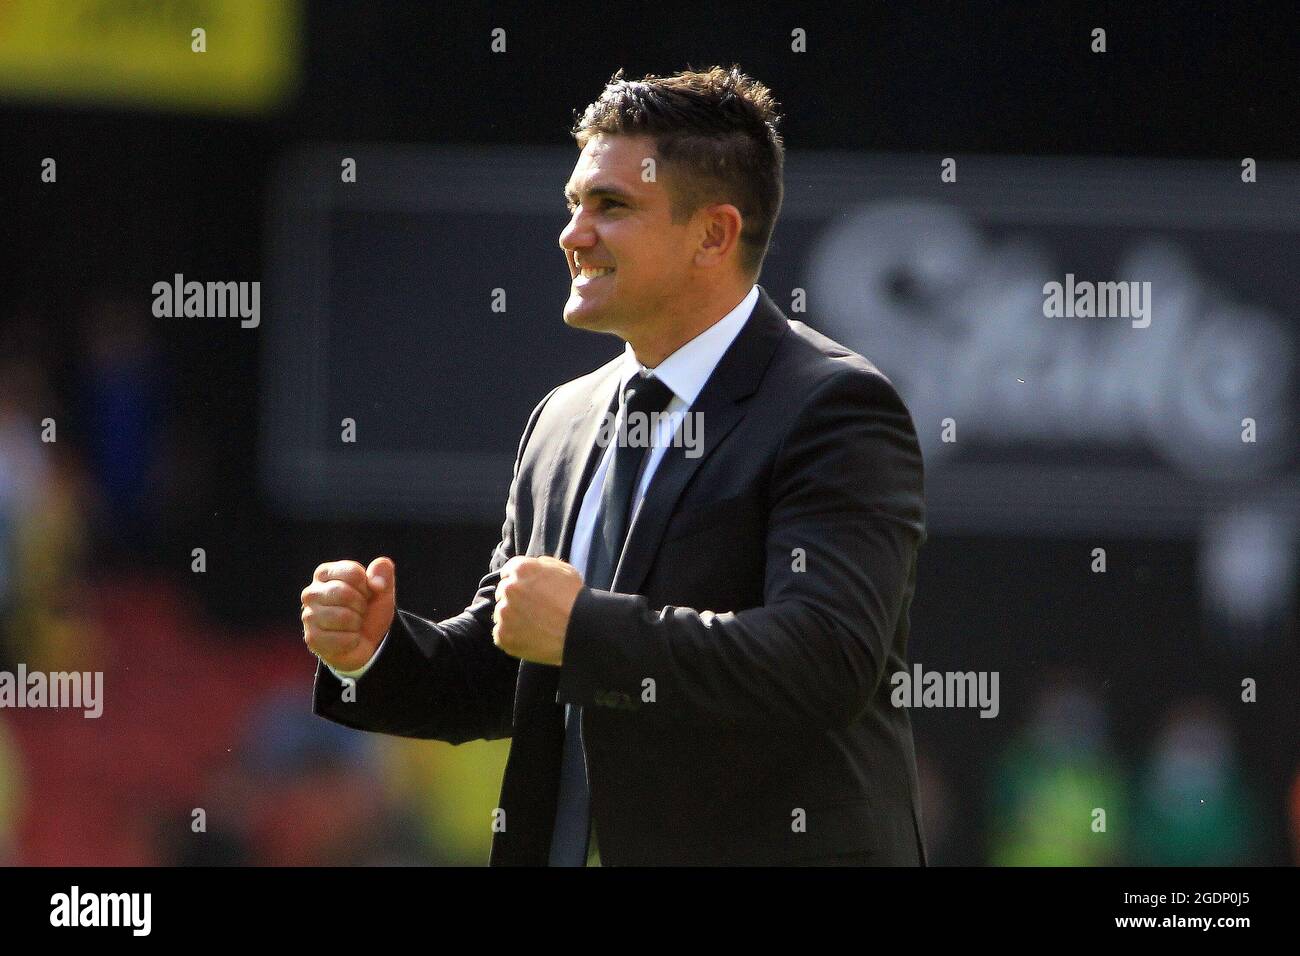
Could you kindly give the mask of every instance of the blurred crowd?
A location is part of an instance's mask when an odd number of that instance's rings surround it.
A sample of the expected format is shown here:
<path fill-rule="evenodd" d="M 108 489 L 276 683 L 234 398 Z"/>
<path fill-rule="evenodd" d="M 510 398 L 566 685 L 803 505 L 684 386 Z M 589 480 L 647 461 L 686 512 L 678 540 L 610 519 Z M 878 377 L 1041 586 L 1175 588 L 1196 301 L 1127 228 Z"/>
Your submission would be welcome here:
<path fill-rule="evenodd" d="M 221 864 L 483 864 L 490 844 L 490 823 L 507 747 L 505 742 L 452 745 L 377 737 L 343 729 L 310 714 L 313 663 L 300 642 L 292 609 L 284 622 L 252 629 L 215 622 L 180 575 L 161 573 L 157 559 L 170 509 L 184 509 L 184 482 L 176 453 L 177 423 L 168 420 L 170 369 L 146 322 L 120 301 L 106 295 L 89 306 L 74 350 L 31 333 L 31 316 L 20 315 L 8 330 L 0 374 L 0 670 L 104 671 L 104 716 L 87 720 L 80 711 L 0 709 L 0 863 L 39 865 Z M 1028 720 L 1015 730 L 972 794 L 918 732 L 925 826 L 933 863 L 970 862 L 1000 865 L 1189 865 L 1282 862 L 1269 834 L 1287 832 L 1286 859 L 1300 863 L 1300 771 L 1292 776 L 1282 801 L 1254 776 L 1227 713 L 1199 697 L 1172 701 L 1150 739 L 1116 741 L 1105 704 L 1081 680 L 1046 683 Z"/>

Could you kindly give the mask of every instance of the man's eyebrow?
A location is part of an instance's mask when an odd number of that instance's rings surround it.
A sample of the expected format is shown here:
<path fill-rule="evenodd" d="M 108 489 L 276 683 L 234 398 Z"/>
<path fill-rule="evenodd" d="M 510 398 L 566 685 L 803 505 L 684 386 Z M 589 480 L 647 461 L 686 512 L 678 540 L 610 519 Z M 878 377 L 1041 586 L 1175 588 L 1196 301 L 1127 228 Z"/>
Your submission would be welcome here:
<path fill-rule="evenodd" d="M 628 202 L 634 201 L 633 195 L 615 184 L 594 184 L 586 190 L 586 195 L 593 198 L 600 197 L 609 197 Z M 566 186 L 564 192 L 566 200 L 572 202 L 578 199 L 578 193 L 570 186 Z"/>

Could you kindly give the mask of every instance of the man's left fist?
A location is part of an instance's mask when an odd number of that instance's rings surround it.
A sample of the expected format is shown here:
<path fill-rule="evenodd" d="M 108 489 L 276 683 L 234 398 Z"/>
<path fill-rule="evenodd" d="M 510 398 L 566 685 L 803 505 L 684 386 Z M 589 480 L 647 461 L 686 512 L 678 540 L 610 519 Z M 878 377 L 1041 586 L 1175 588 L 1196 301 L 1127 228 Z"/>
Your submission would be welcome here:
<path fill-rule="evenodd" d="M 541 664 L 558 665 L 562 663 L 565 637 L 572 609 L 583 583 L 580 573 L 570 564 L 550 556 L 528 557 L 515 556 L 503 566 L 495 594 L 493 640 L 496 645 L 513 657 Z"/>

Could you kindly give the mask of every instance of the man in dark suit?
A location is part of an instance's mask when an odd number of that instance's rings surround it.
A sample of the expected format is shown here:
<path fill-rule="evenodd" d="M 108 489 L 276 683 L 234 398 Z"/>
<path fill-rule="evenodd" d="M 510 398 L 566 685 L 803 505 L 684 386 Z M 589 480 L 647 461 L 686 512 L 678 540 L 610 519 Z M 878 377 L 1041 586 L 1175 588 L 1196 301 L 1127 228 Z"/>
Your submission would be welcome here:
<path fill-rule="evenodd" d="M 781 202 L 783 151 L 772 94 L 736 69 L 715 69 L 635 82 L 615 76 L 574 127 L 582 151 L 566 190 L 572 217 L 560 238 L 573 280 L 565 323 L 617 335 L 627 343 L 622 357 L 549 393 L 532 412 L 520 442 L 500 541 L 473 602 L 458 616 L 434 623 L 395 607 L 395 568 L 388 558 L 323 563 L 302 595 L 305 641 L 318 657 L 315 712 L 352 728 L 452 742 L 513 737 L 493 829 L 492 864 L 581 865 L 595 835 L 603 865 L 925 863 L 909 712 L 891 705 L 889 675 L 907 667 L 908 616 L 924 529 L 921 455 L 909 413 L 890 382 L 865 359 L 784 314 L 756 282 Z"/>

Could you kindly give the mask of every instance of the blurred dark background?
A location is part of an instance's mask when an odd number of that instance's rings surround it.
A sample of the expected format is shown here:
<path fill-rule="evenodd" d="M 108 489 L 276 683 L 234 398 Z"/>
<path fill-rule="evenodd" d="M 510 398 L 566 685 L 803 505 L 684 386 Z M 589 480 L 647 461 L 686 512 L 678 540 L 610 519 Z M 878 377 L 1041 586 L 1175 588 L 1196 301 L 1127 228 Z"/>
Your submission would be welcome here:
<path fill-rule="evenodd" d="M 997 220 L 998 190 L 1045 176 L 1056 204 L 1102 205 L 1109 180 L 1133 169 L 1151 209 L 1187 213 L 1202 189 L 1209 215 L 1159 233 L 1198 269 L 1203 293 L 1262 316 L 1272 364 L 1242 364 L 1281 383 L 1279 422 L 1293 417 L 1299 167 L 1294 19 L 1284 5 L 929 4 L 921 11 L 824 7 L 494 4 L 452 12 L 424 3 L 193 3 L 9 3 L 0 17 L 0 202 L 10 250 L 0 274 L 0 667 L 104 671 L 105 715 L 0 710 L 0 861 L 28 864 L 244 862 L 484 863 L 505 744 L 442 745 L 366 738 L 310 717 L 312 659 L 301 643 L 296 596 L 323 559 L 395 557 L 403 607 L 438 620 L 466 605 L 497 541 L 510 460 L 528 411 L 550 386 L 613 355 L 619 346 L 563 328 L 562 169 L 541 199 L 500 197 L 505 165 L 576 154 L 567 129 L 618 66 L 634 76 L 735 61 L 781 100 L 792 182 L 763 284 L 780 304 L 809 287 L 807 322 L 839 338 L 844 327 L 818 313 L 818 263 L 804 244 L 853 218 L 852 201 L 893 196 L 893 182 L 870 181 L 838 211 L 816 177 L 901 169 L 897 192 L 929 207 L 950 197 L 985 237 L 1017 248 L 1043 224 Z M 934 516 L 921 562 L 911 657 L 931 670 L 999 670 L 1003 703 L 996 720 L 965 710 L 913 710 L 932 857 L 938 864 L 1288 863 L 1300 858 L 1296 480 L 1293 431 L 1260 429 L 1268 466 L 1205 468 L 1089 436 L 976 448 L 928 482 Z M 430 391 L 409 396 L 433 430 L 499 393 L 490 448 L 409 428 L 402 437 L 446 466 L 495 468 L 496 515 L 440 486 L 373 497 L 376 473 L 402 484 L 425 477 L 373 465 L 361 440 L 351 465 L 295 500 L 313 476 L 285 473 L 274 452 L 336 437 L 338 393 L 365 395 L 399 356 L 429 356 Z M 329 231 L 336 250 L 372 248 L 410 214 L 410 266 L 441 296 L 475 268 L 519 256 L 518 277 L 477 276 L 464 301 L 414 299 L 368 311 L 379 290 L 349 278 L 347 259 L 315 273 L 296 243 Z M 152 286 L 179 273 L 188 279 L 264 282 L 261 323 L 154 315 Z M 275 401 L 313 361 L 320 376 L 355 368 L 330 394 L 320 436 L 297 436 Z M 492 284 L 507 286 L 522 323 L 489 354 L 438 354 L 437 345 L 495 321 L 487 305 Z M 412 193 L 450 192 L 442 171 L 484 181 L 468 226 L 393 197 L 401 170 Z M 1102 217 L 1081 253 L 1062 219 L 1052 274 L 1061 277 L 1079 253 L 1102 274 L 1124 230 Z M 113 72 L 173 41 L 180 59 L 132 86 Z M 900 387 L 915 412 L 926 404 L 927 368 L 898 358 Z M 940 193 L 939 158 L 955 157 L 973 192 Z M 340 198 L 338 158 L 360 156 L 357 193 Z M 241 22 L 270 58 L 222 61 L 243 39 Z M 905 301 L 924 264 L 893 289 L 903 312 L 954 307 Z M 328 321 L 292 296 L 305 286 L 332 303 Z M 1240 193 L 1242 158 L 1257 160 L 1260 195 Z M 207 23 L 208 54 L 190 53 L 190 27 Z M 212 57 L 211 75 L 190 76 L 190 56 Z M 374 825 L 340 843 L 338 832 L 360 817 Z M 1107 807 L 1107 833 L 1089 830 L 1093 807 Z M 1093 548 L 1107 549 L 1107 572 L 1091 572 Z M 1106 29 L 1106 53 L 1089 50 L 1094 27 Z M 1258 701 L 1242 702 L 1242 679 L 1257 680 Z M 1163 390 L 1193 389 L 1190 378 L 1171 374 Z M 1069 499 L 1069 481 L 1085 481 L 1091 498 Z M 790 50 L 794 29 L 806 30 L 807 53 Z M 41 181 L 44 158 L 57 160 L 57 181 Z M 313 169 L 335 181 L 308 195 Z M 44 419 L 54 419 L 58 441 L 40 441 Z M 506 52 L 491 52 L 493 29 L 505 30 Z M 876 358 L 869 335 L 847 343 Z M 986 398 L 965 391 L 973 419 Z M 1056 502 L 1079 507 L 1055 523 Z"/>

